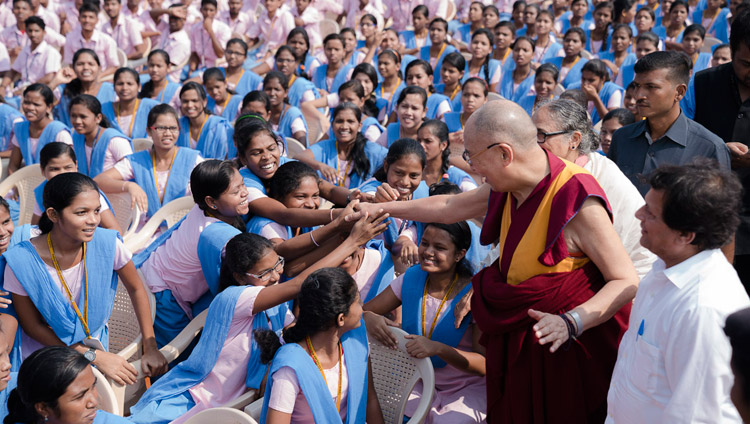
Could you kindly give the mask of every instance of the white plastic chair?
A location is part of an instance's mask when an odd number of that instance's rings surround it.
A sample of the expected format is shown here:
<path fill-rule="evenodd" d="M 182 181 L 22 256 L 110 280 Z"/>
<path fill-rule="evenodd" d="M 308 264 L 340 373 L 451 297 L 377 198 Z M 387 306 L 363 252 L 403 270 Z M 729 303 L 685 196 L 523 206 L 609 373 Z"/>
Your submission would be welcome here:
<path fill-rule="evenodd" d="M 127 54 L 125 51 L 118 47 L 117 51 L 117 55 L 119 63 L 121 67 L 125 67 L 126 66 L 128 61 Z"/>
<path fill-rule="evenodd" d="M 160 349 L 160 351 L 165 357 L 168 363 L 174 361 L 192 342 L 200 333 L 204 327 L 208 310 L 206 309 L 193 319 L 171 342 Z M 138 373 L 135 384 L 128 386 L 120 385 L 114 382 L 110 383 L 117 399 L 117 404 L 124 415 L 129 414 L 130 407 L 135 404 L 145 390 L 144 376 L 141 369 L 141 361 L 139 359 L 131 363 Z"/>
<path fill-rule="evenodd" d="M 489 94 L 488 92 L 488 101 L 490 101 L 503 100 L 504 98 L 499 94 L 494 92 L 490 92 Z"/>
<path fill-rule="evenodd" d="M 306 150 L 305 146 L 300 142 L 296 139 L 290 137 L 286 137 L 285 139 L 287 147 L 287 157 L 293 158 L 297 154 L 305 150 Z"/>
<path fill-rule="evenodd" d="M 213 408 L 202 411 L 185 421 L 185 424 L 214 424 L 218 423 L 225 424 L 258 424 L 258 422 L 245 413 L 235 409 L 222 407 L 220 408 Z"/>
<path fill-rule="evenodd" d="M 462 56 L 464 57 L 467 62 L 472 60 L 473 56 L 471 53 L 465 52 L 461 52 Z"/>
<path fill-rule="evenodd" d="M 130 195 L 126 192 L 124 193 L 107 193 L 107 198 L 109 201 L 116 220 L 121 228 L 123 240 L 126 240 L 132 236 L 135 232 L 141 219 L 141 211 L 137 205 L 132 206 L 132 200 Z"/>
<path fill-rule="evenodd" d="M 150 37 L 147 37 L 143 40 L 146 46 L 143 56 L 139 59 L 132 60 L 128 60 L 128 67 L 135 69 L 146 64 L 147 62 L 147 58 L 152 48 L 152 42 Z"/>
<path fill-rule="evenodd" d="M 260 422 L 260 418 L 262 411 L 262 409 L 264 398 L 260 398 L 244 408 L 244 412 L 254 419 Z"/>
<path fill-rule="evenodd" d="M 706 36 L 704 40 L 704 43 L 700 51 L 708 53 L 712 53 L 712 50 L 713 46 L 717 45 L 722 43 L 722 41 L 714 37 L 710 36 Z"/>
<path fill-rule="evenodd" d="M 581 54 L 581 57 L 588 60 L 593 59 L 593 55 L 589 52 L 585 50 L 582 50 L 580 54 Z"/>
<path fill-rule="evenodd" d="M 324 135 L 318 119 L 308 114 L 306 114 L 304 110 L 302 110 L 303 116 L 308 128 L 307 134 L 308 140 L 308 147 L 316 143 L 322 139 Z M 293 155 L 289 154 L 287 155 L 291 157 Z"/>
<path fill-rule="evenodd" d="M 339 25 L 336 21 L 329 19 L 323 19 L 319 24 L 319 30 L 321 39 L 324 39 L 327 35 L 335 33 L 338 34 L 340 31 Z"/>
<path fill-rule="evenodd" d="M 132 140 L 134 152 L 140 152 L 138 151 L 148 150 L 152 147 L 153 143 L 153 141 L 147 138 L 136 138 Z"/>
<path fill-rule="evenodd" d="M 108 412 L 115 415 L 121 415 L 121 411 L 114 391 L 110 384 L 101 372 L 96 367 L 90 366 L 96 379 L 95 387 L 99 398 L 98 409 Z"/>
<path fill-rule="evenodd" d="M 398 339 L 398 349 L 391 349 L 381 344 L 373 337 L 369 337 L 370 351 L 370 359 L 373 381 L 385 422 L 391 424 L 402 424 L 406 403 L 413 388 L 418 381 L 422 380 L 423 386 L 422 395 L 416 410 L 408 422 L 412 424 L 420 423 L 424 421 L 431 407 L 434 391 L 435 382 L 434 371 L 431 361 L 427 358 L 417 359 L 408 354 L 405 347 L 407 341 L 404 337 L 408 334 L 399 328 L 389 327 L 394 336 Z"/>
<path fill-rule="evenodd" d="M 144 225 L 141 229 L 130 236 L 125 242 L 125 246 L 132 252 L 137 252 L 145 246 L 160 226 L 162 222 L 166 221 L 169 228 L 176 223 L 191 210 L 195 204 L 191 196 L 184 196 L 168 203 L 160 208 Z"/>
<path fill-rule="evenodd" d="M 41 172 L 40 164 L 32 164 L 19 169 L 0 183 L 0 196 L 5 196 L 9 191 L 15 187 L 18 195 L 20 211 L 18 221 L 18 226 L 30 223 L 33 215 L 34 197 L 33 190 L 44 181 L 44 177 Z"/>
<path fill-rule="evenodd" d="M 447 10 L 445 20 L 448 22 L 452 21 L 455 18 L 457 9 L 455 4 L 453 0 L 447 0 Z"/>

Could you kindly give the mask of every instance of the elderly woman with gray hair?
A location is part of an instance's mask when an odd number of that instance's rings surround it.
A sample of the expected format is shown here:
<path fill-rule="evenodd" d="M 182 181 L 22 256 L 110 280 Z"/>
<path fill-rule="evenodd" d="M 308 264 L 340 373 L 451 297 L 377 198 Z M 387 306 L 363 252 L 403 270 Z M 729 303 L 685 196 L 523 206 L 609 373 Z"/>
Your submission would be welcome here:
<path fill-rule="evenodd" d="M 644 204 L 644 200 L 636 188 L 620 170 L 617 165 L 606 157 L 594 151 L 599 147 L 599 138 L 594 132 L 586 110 L 573 101 L 562 99 L 543 102 L 535 109 L 532 119 L 537 128 L 537 138 L 540 145 L 562 159 L 572 162 L 582 167 L 594 175 L 605 192 L 613 212 L 613 224 L 632 260 L 641 279 L 649 271 L 656 256 L 640 245 L 641 230 L 639 221 L 635 217 L 635 212 Z"/>

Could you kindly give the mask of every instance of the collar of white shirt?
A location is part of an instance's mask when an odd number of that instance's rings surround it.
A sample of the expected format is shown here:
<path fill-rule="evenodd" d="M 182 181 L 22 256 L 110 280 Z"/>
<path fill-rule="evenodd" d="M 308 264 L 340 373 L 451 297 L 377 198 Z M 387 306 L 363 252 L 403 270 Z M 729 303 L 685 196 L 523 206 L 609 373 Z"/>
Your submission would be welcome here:
<path fill-rule="evenodd" d="M 700 278 L 700 274 L 712 261 L 711 257 L 719 249 L 708 249 L 700 252 L 694 255 L 680 263 L 669 268 L 664 269 L 665 265 L 663 261 L 659 260 L 654 263 L 654 271 L 662 271 L 669 281 L 679 289 L 683 288 L 691 282 Z M 662 268 L 661 270 L 656 267 Z"/>

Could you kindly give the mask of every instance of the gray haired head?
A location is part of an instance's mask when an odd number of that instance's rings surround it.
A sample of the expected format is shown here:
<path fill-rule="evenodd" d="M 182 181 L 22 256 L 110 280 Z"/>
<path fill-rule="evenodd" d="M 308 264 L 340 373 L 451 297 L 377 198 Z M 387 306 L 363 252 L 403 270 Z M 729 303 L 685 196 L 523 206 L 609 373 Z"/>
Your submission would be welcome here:
<path fill-rule="evenodd" d="M 582 106 L 575 102 L 567 99 L 557 99 L 541 103 L 535 110 L 536 112 L 543 108 L 546 109 L 550 117 L 555 123 L 557 131 L 569 131 L 571 137 L 573 132 L 579 132 L 581 135 L 581 140 L 577 149 L 581 155 L 586 155 L 596 150 L 599 146 L 599 138 L 595 133 L 587 112 Z"/>

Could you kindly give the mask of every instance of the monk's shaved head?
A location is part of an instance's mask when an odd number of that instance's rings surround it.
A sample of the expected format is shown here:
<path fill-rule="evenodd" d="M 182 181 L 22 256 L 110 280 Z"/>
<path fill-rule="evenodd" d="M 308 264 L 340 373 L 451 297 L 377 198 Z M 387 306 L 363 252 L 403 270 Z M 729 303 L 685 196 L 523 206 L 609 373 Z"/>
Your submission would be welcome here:
<path fill-rule="evenodd" d="M 533 122 L 525 110 L 515 103 L 507 100 L 490 101 L 472 114 L 466 124 L 466 133 L 465 137 L 468 150 L 472 152 L 478 152 L 488 145 L 501 142 L 510 144 L 517 150 L 522 151 L 537 145 L 536 128 Z"/>

